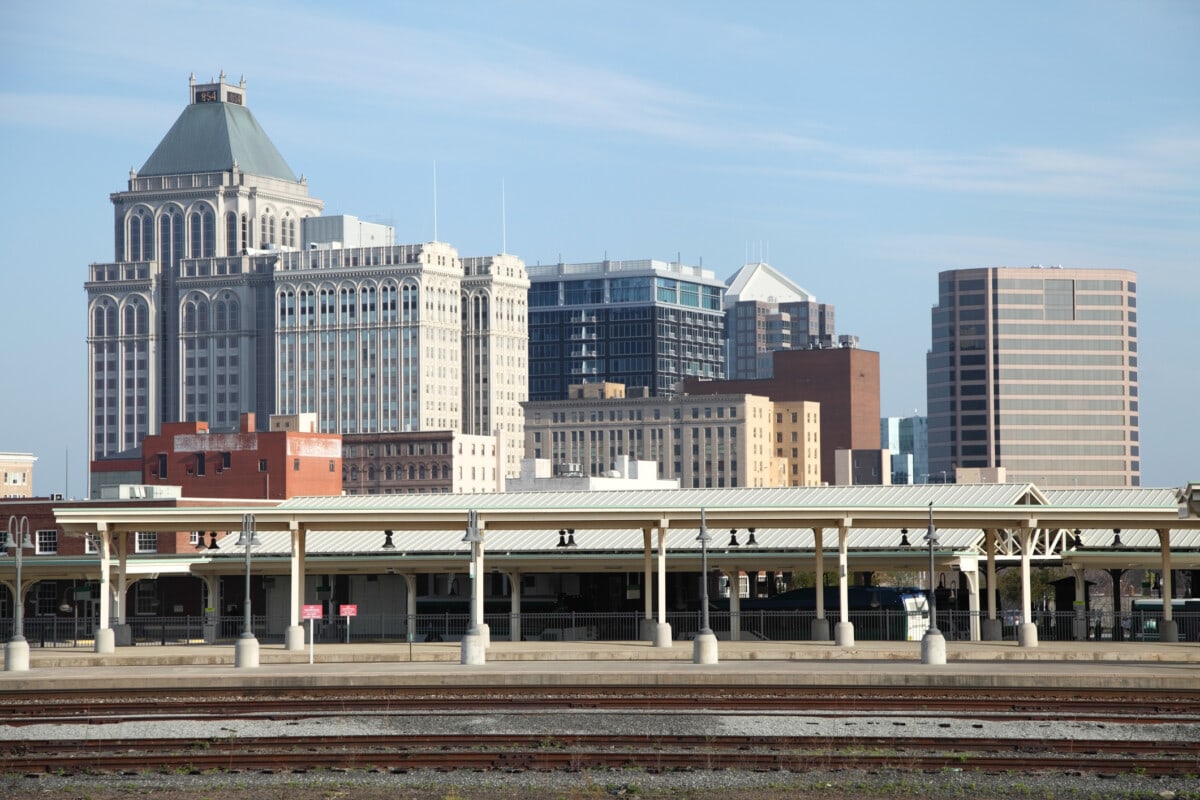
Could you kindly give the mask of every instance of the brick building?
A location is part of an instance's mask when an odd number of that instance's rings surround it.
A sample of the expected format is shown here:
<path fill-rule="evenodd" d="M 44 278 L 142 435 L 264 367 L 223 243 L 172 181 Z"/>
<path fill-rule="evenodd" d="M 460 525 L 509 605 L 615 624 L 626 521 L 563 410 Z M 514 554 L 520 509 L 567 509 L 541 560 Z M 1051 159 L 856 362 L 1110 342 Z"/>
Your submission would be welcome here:
<path fill-rule="evenodd" d="M 821 481 L 833 485 L 836 481 L 836 450 L 880 450 L 880 399 L 879 356 L 877 352 L 848 347 L 826 349 L 774 351 L 773 377 L 763 379 L 706 381 L 692 378 L 683 380 L 683 392 L 688 395 L 721 394 L 753 394 L 767 397 L 776 402 L 812 401 L 820 404 Z"/>

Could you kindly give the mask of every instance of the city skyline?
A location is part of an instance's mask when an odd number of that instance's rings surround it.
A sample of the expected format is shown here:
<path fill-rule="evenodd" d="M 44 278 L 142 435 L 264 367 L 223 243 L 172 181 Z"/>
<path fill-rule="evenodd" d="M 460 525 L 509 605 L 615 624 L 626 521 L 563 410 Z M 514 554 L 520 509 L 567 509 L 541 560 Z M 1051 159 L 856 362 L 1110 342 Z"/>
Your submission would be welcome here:
<path fill-rule="evenodd" d="M 940 270 L 1038 264 L 1134 270 L 1138 275 L 1143 485 L 1176 487 L 1195 477 L 1200 434 L 1190 422 L 1200 384 L 1191 349 L 1197 339 L 1200 179 L 1200 102 L 1189 78 L 1196 72 L 1200 9 L 1185 3 L 1063 3 L 1012 10 L 945 3 L 752 6 L 735 13 L 720 4 L 577 4 L 569 17 L 551 4 L 457 4 L 449 9 L 362 3 L 340 10 L 313 3 L 165 7 L 135 2 L 112 8 L 14 6 L 1 10 L 5 101 L 0 127 L 11 182 L 3 198 L 9 254 L 0 270 L 9 299 L 3 319 L 8 389 L 0 394 L 0 449 L 36 454 L 35 491 L 83 496 L 86 487 L 85 280 L 88 264 L 112 260 L 112 194 L 145 161 L 187 102 L 187 77 L 246 76 L 256 115 L 293 171 L 304 175 L 327 212 L 395 225 L 398 242 L 446 241 L 463 254 L 510 252 L 529 264 L 651 258 L 700 264 L 725 280 L 747 261 L 765 260 L 838 311 L 838 329 L 880 353 L 883 415 L 926 413 L 924 362 Z"/>

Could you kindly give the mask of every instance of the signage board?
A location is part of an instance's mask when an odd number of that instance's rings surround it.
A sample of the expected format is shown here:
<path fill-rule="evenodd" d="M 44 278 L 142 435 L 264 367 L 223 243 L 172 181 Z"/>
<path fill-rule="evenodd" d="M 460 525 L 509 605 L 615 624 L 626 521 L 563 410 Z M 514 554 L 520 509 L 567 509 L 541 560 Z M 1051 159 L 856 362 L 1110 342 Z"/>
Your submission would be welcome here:
<path fill-rule="evenodd" d="M 301 618 L 306 620 L 323 618 L 323 607 L 319 604 L 306 604 L 302 606 L 302 611 Z"/>
<path fill-rule="evenodd" d="M 339 615 L 345 617 L 353 617 L 357 616 L 357 604 L 341 604 L 339 607 Z"/>

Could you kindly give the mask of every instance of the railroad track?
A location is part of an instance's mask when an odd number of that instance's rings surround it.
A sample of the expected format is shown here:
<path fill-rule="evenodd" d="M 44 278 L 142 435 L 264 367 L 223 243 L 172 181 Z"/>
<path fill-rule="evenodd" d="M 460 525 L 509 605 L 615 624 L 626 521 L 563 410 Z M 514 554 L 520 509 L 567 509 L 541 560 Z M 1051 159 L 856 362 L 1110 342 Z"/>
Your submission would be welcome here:
<path fill-rule="evenodd" d="M 1161 724 L 1200 719 L 1200 691 L 1186 692 L 1025 691 L 998 695 L 988 691 L 961 691 L 952 695 L 931 693 L 927 688 L 841 691 L 707 686 L 702 694 L 672 687 L 581 687 L 430 690 L 426 688 L 398 687 L 384 691 L 342 687 L 325 689 L 197 690 L 170 693 L 122 691 L 120 696 L 98 695 L 85 689 L 0 695 L 0 725 L 43 723 L 191 719 L 205 716 L 229 718 L 267 717 L 276 718 L 318 713 L 369 713 L 415 711 L 468 711 L 511 710 L 516 704 L 529 709 L 764 711 L 836 715 L 854 712 L 900 713 L 919 718 L 969 714 L 980 720 L 1010 719 L 1015 716 L 1061 720 Z"/>
<path fill-rule="evenodd" d="M 13 735 L 0 746 L 0 772 L 10 774 L 248 771 L 295 772 L 323 769 L 528 771 L 637 768 L 653 771 L 706 770 L 805 771 L 817 769 L 1036 771 L 1184 776 L 1200 774 L 1200 744 L 1170 736 L 1172 724 L 1200 725 L 1200 691 L 1174 693 L 1036 690 L 996 695 L 987 690 L 853 689 L 706 687 L 702 694 L 677 687 L 578 687 L 562 688 L 431 689 L 426 687 L 299 689 L 189 689 L 164 696 L 158 690 L 101 696 L 87 690 L 0 694 L 0 723 Z M 588 716 L 590 711 L 630 716 L 626 728 L 640 732 L 638 714 L 671 717 L 798 715 L 845 719 L 847 734 L 812 736 L 678 735 L 670 734 L 606 735 L 533 733 L 437 733 L 377 735 L 354 723 L 381 718 L 398 729 L 408 720 L 437 712 L 449 717 L 525 715 L 558 717 L 557 711 Z M 994 738 L 986 729 L 989 722 L 1032 722 L 1048 730 L 1045 738 Z M 354 732 L 337 736 L 285 735 L 311 722 L 347 724 Z M 69 736 L 33 739 L 19 733 L 31 726 L 75 726 Z M 106 738 L 118 723 L 141 723 L 151 735 L 144 738 Z M 187 721 L 206 733 L 198 738 L 153 738 L 153 730 L 174 733 Z M 1093 735 L 1108 722 L 1135 732 L 1113 739 L 1071 737 Z M 969 735 L 923 736 L 917 732 L 951 727 L 951 720 Z M 243 736 L 229 723 L 240 720 L 266 736 Z M 895 735 L 854 735 L 870 724 Z M 1053 729 L 1061 723 L 1095 723 L 1090 732 L 1080 727 Z"/>
<path fill-rule="evenodd" d="M 1065 771 L 1183 776 L 1200 773 L 1200 749 L 1195 743 L 1097 740 L 1049 744 L 1005 739 L 952 740 L 931 738 L 830 737 L 488 736 L 358 736 L 332 745 L 327 737 L 230 738 L 187 741 L 176 739 L 112 740 L 68 743 L 58 739 L 12 743 L 0 759 L 0 771 L 11 774 L 87 774 L 123 772 L 304 771 L 317 769 L 440 770 L 460 769 L 522 771 L 598 769 L 807 771 L 814 769 L 924 769 Z"/>

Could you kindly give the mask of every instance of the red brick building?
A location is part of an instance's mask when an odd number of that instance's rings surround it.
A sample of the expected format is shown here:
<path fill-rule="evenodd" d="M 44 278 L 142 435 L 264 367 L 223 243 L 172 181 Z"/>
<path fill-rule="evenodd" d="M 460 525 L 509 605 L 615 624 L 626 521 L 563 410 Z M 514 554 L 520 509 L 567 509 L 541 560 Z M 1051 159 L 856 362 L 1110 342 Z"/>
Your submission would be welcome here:
<path fill-rule="evenodd" d="M 165 423 L 161 433 L 144 437 L 140 454 L 131 457 L 99 460 L 92 463 L 92 495 L 103 496 L 105 488 L 124 483 L 181 487 L 182 497 L 284 499 L 295 496 L 340 495 L 342 491 L 342 436 L 316 432 L 316 420 L 308 415 L 272 416 L 270 431 L 255 432 L 255 414 L 242 414 L 238 433 L 212 433 L 206 421 Z"/>
<path fill-rule="evenodd" d="M 691 395 L 726 394 L 754 394 L 768 397 L 774 401 L 814 401 L 820 403 L 821 459 L 821 481 L 833 485 L 836 481 L 836 450 L 876 450 L 880 449 L 880 400 L 879 353 L 872 351 L 844 347 L 830 349 L 784 350 L 774 352 L 773 378 L 762 379 L 705 381 L 697 378 L 686 378 L 683 382 L 683 393 Z"/>

